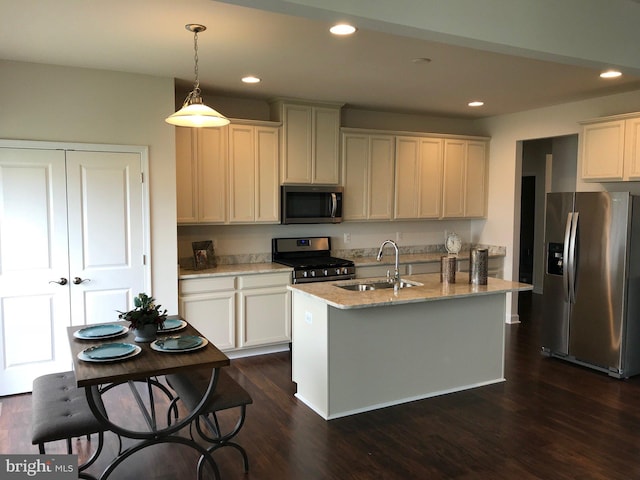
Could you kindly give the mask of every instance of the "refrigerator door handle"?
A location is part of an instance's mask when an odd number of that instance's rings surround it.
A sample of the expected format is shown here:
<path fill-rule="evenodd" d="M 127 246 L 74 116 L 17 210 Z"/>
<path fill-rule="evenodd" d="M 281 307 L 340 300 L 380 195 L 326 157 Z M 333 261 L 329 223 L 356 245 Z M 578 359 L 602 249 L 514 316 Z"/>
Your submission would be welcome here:
<path fill-rule="evenodd" d="M 569 298 L 570 303 L 575 303 L 575 288 L 576 266 L 576 240 L 579 216 L 579 212 L 574 212 L 572 215 L 572 219 L 571 232 L 569 244 L 569 259 L 568 276 Z"/>
<path fill-rule="evenodd" d="M 570 260 L 569 253 L 569 247 L 571 235 L 572 220 L 573 214 L 572 212 L 569 212 L 567 216 L 564 239 L 563 248 L 563 290 L 565 302 L 570 302 L 569 275 Z"/>

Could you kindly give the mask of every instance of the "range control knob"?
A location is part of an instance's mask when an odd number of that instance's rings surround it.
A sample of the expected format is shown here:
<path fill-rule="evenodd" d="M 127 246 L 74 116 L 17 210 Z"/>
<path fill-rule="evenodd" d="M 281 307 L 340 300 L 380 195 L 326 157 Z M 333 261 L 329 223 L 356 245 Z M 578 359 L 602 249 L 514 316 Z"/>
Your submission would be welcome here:
<path fill-rule="evenodd" d="M 302 275 L 305 279 L 308 275 L 308 272 L 307 271 L 303 271 L 302 274 Z"/>
<path fill-rule="evenodd" d="M 323 271 L 323 275 L 326 276 L 330 275 L 329 274 L 327 269 L 324 269 Z"/>
<path fill-rule="evenodd" d="M 349 274 L 348 273 L 348 269 L 347 267 L 343 267 L 342 272 L 345 275 Z"/>
<path fill-rule="evenodd" d="M 312 276 L 310 277 L 315 277 L 316 275 L 316 274 L 315 270 L 311 270 L 310 275 Z"/>
<path fill-rule="evenodd" d="M 335 274 L 338 275 L 340 275 L 341 271 L 341 269 L 340 268 L 336 268 L 335 270 Z"/>

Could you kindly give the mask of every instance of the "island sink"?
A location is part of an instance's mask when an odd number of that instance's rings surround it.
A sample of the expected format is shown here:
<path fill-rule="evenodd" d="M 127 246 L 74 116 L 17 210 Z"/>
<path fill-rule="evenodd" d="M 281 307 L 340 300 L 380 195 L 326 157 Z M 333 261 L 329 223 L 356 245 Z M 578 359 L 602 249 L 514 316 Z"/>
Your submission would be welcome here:
<path fill-rule="evenodd" d="M 382 281 L 371 282 L 361 283 L 355 283 L 339 285 L 335 285 L 341 288 L 346 290 L 357 291 L 368 291 L 384 289 L 392 289 L 397 286 L 399 289 L 412 287 L 417 286 L 422 286 L 423 284 L 417 282 L 401 281 L 397 284 L 391 280 L 386 280 Z"/>

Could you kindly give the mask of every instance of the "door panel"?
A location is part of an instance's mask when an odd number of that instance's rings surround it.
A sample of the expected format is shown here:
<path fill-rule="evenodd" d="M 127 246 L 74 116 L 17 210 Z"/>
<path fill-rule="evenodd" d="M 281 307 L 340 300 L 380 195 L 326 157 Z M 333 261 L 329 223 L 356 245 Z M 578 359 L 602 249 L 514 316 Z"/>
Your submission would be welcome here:
<path fill-rule="evenodd" d="M 68 280 L 68 251 L 65 179 L 65 157 L 63 151 L 28 149 L 0 148 L 0 395 L 30 391 L 34 376 L 69 369 L 71 365 L 66 332 L 66 327 L 70 325 L 68 284 L 63 286 L 53 282 L 64 278 Z"/>
<path fill-rule="evenodd" d="M 143 202 L 140 155 L 135 153 L 74 151 L 67 154 L 69 222 L 71 315 L 73 325 L 90 324 L 117 320 L 117 310 L 124 311 L 133 308 L 133 298 L 144 291 L 143 226 Z M 72 284 L 76 276 L 83 281 L 79 285 Z M 100 306 L 98 310 L 91 309 L 91 305 Z"/>
<path fill-rule="evenodd" d="M 570 305 L 567 299 L 563 276 L 548 273 L 550 261 L 556 263 L 559 259 L 549 258 L 549 244 L 561 245 L 560 251 L 562 251 L 565 241 L 565 231 L 568 214 L 573 211 L 573 193 L 552 193 L 547 195 L 545 223 L 545 270 L 543 282 L 543 312 L 541 334 L 542 345 L 555 353 L 565 355 L 569 354 L 569 319 Z M 566 259 L 562 259 L 564 266 L 566 266 Z"/>
<path fill-rule="evenodd" d="M 588 193 L 577 193 L 575 211 L 579 214 L 577 242 L 576 301 L 572 311 L 569 352 L 578 359 L 607 368 L 611 367 L 620 368 L 620 351 L 622 336 L 623 299 L 625 294 L 625 262 L 627 251 L 629 205 L 630 198 L 628 194 L 622 193 L 590 192 Z"/>

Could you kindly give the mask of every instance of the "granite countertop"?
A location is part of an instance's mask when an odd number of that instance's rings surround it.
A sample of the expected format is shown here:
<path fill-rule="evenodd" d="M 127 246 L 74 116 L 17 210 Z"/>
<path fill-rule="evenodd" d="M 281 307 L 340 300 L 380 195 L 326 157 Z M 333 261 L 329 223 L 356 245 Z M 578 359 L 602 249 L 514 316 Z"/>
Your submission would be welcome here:
<path fill-rule="evenodd" d="M 268 262 L 270 263 L 254 263 L 232 264 L 225 264 L 206 269 L 197 270 L 180 268 L 178 278 L 179 280 L 201 278 L 219 276 L 225 276 L 247 274 L 280 273 L 281 272 L 292 272 L 292 268 L 284 265 Z"/>
<path fill-rule="evenodd" d="M 391 289 L 383 289 L 367 291 L 353 291 L 344 289 L 337 286 L 358 283 L 369 283 L 386 279 L 386 278 L 353 280 L 334 282 L 323 282 L 291 285 L 287 287 L 294 292 L 320 299 L 329 305 L 341 309 L 352 309 L 385 306 L 390 305 L 454 299 L 479 295 L 499 294 L 515 291 L 523 291 L 532 290 L 532 285 L 493 278 L 488 278 L 488 285 L 475 285 L 467 283 L 444 284 L 440 282 L 440 274 L 403 275 L 402 281 L 418 282 L 424 285 L 403 288 L 396 293 Z"/>

